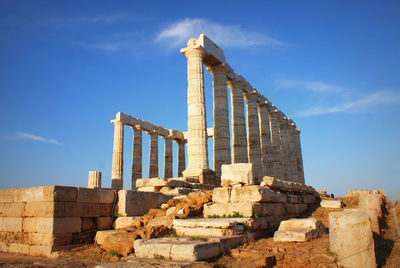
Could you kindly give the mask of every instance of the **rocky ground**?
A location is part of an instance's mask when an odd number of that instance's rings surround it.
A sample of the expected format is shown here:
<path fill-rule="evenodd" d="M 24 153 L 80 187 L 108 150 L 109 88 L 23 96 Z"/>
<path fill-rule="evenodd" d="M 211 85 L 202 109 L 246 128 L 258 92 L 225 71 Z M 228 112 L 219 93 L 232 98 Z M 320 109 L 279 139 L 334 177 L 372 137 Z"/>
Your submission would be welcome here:
<path fill-rule="evenodd" d="M 336 267 L 336 256 L 329 251 L 329 235 L 311 241 L 299 243 L 274 243 L 271 235 L 231 250 L 228 254 L 208 262 L 193 263 L 170 261 L 160 259 L 146 260 L 136 258 L 132 252 L 124 257 L 112 251 L 107 251 L 94 244 L 62 252 L 58 259 L 48 259 L 0 253 L 0 267 L 119 267 L 194 267 L 198 268 L 213 267 L 318 267 Z M 380 224 L 383 228 L 382 235 L 375 237 L 375 243 L 377 262 L 379 267 L 393 268 L 400 267 L 400 239 L 395 228 L 393 211 L 395 207 L 398 219 L 400 219 L 400 201 L 393 203 L 389 201 L 383 205 L 384 218 Z M 158 211 L 153 212 L 139 220 L 137 226 L 125 231 L 134 234 L 148 236 L 142 228 L 146 221 L 150 221 L 158 216 L 164 217 L 165 213 Z M 180 212 L 188 215 L 196 213 L 196 209 L 204 200 L 196 199 L 197 201 L 172 204 L 178 207 Z M 324 225 L 328 227 L 328 213 L 342 209 L 333 209 L 319 208 L 312 212 L 312 216 L 320 220 Z M 356 207 L 357 197 L 342 198 L 347 207 Z"/>

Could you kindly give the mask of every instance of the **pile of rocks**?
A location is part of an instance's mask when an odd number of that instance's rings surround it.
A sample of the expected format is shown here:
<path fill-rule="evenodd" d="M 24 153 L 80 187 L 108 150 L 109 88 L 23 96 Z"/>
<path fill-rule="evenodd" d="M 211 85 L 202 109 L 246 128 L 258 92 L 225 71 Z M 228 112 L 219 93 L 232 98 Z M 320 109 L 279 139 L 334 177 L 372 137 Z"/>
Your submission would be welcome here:
<path fill-rule="evenodd" d="M 198 179 L 178 177 L 176 178 L 165 179 L 163 178 L 152 178 L 146 179 L 144 178 L 136 180 L 137 191 L 146 192 L 159 192 L 168 195 L 176 196 L 181 195 L 186 195 L 191 192 L 196 191 L 200 189 L 204 189 L 203 185 L 199 183 Z"/>

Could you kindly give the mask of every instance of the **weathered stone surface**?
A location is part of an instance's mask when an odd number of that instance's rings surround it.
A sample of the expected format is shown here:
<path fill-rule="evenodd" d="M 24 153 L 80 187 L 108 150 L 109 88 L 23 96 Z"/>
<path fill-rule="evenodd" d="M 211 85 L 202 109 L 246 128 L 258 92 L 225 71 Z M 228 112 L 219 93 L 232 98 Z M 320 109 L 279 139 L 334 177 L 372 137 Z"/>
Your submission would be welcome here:
<path fill-rule="evenodd" d="M 65 215 L 65 211 L 64 202 L 38 202 L 32 201 L 34 202 L 27 202 L 25 206 L 25 210 L 24 211 L 23 216 L 28 217 L 64 217 Z"/>
<path fill-rule="evenodd" d="M 162 178 L 142 178 L 136 180 L 136 186 L 137 188 L 142 187 L 156 187 L 156 186 L 160 187 L 167 186 L 167 181 Z"/>
<path fill-rule="evenodd" d="M 133 251 L 134 241 L 137 237 L 137 234 L 133 232 L 116 232 L 118 233 L 111 234 L 105 237 L 102 244 L 100 244 L 101 248 L 102 248 L 107 251 L 111 251 L 112 250 L 116 251 L 119 255 L 126 256 Z"/>
<path fill-rule="evenodd" d="M 222 203 L 226 203 L 230 202 L 231 188 L 223 187 L 219 187 L 221 188 L 216 188 L 213 190 L 213 194 L 212 198 L 213 202 Z"/>
<path fill-rule="evenodd" d="M 268 188 L 259 186 L 255 184 L 254 186 L 250 186 L 238 187 L 232 188 L 231 197 L 231 202 L 281 202 L 283 203 L 287 201 L 286 194 L 279 192 L 274 191 Z"/>
<path fill-rule="evenodd" d="M 182 227 L 195 228 L 199 227 L 204 228 L 209 228 L 224 229 L 235 228 L 238 224 L 241 225 L 245 225 L 250 226 L 254 220 L 251 218 L 197 218 L 193 219 L 174 219 L 173 222 L 174 228 L 177 227 Z"/>
<path fill-rule="evenodd" d="M 226 164 L 222 165 L 221 170 L 222 170 L 221 181 L 221 185 L 224 185 L 228 183 L 230 185 L 240 184 L 245 185 L 250 185 L 254 184 L 253 175 L 253 165 L 250 163 L 235 163 L 237 164 L 232 164 L 228 165 Z"/>
<path fill-rule="evenodd" d="M 96 230 L 96 225 L 94 219 L 95 218 L 82 218 L 81 231 L 83 232 L 88 231 L 92 231 Z"/>
<path fill-rule="evenodd" d="M 346 212 L 359 212 L 366 213 L 370 218 L 371 224 L 371 230 L 379 235 L 380 233 L 379 218 L 375 209 L 367 208 L 347 208 L 343 210 Z"/>
<path fill-rule="evenodd" d="M 167 183 L 167 186 L 170 187 L 174 188 L 175 187 L 185 187 L 189 188 L 190 187 L 190 183 L 185 181 L 186 180 L 178 180 L 175 178 L 171 178 L 173 179 L 169 179 Z"/>
<path fill-rule="evenodd" d="M 355 196 L 370 194 L 380 194 L 381 196 L 385 196 L 384 190 L 349 190 L 346 195 L 346 197 Z"/>
<path fill-rule="evenodd" d="M 163 187 L 160 191 L 160 193 L 162 193 L 166 195 L 174 196 L 181 195 L 186 195 L 194 190 L 191 189 L 189 188 L 182 188 L 180 187 L 172 189 L 168 187 Z"/>
<path fill-rule="evenodd" d="M 83 203 L 84 213 L 83 212 L 83 217 L 99 217 L 100 215 L 100 204 L 98 203 Z"/>
<path fill-rule="evenodd" d="M 30 247 L 28 244 L 24 244 L 10 243 L 9 250 L 10 253 L 13 253 L 25 255 L 29 255 Z"/>
<path fill-rule="evenodd" d="M 29 233 L 33 233 L 36 232 L 36 217 L 26 217 L 24 218 L 23 219 L 23 232 Z"/>
<path fill-rule="evenodd" d="M 112 180 L 111 187 L 117 191 L 123 189 L 123 168 L 124 136 L 124 123 L 119 120 L 113 120 L 110 122 L 114 124 L 114 133 L 113 148 L 111 176 Z"/>
<path fill-rule="evenodd" d="M 102 245 L 104 243 L 104 239 L 108 236 L 114 234 L 118 232 L 117 230 L 105 230 L 101 231 L 98 231 L 96 232 L 95 241 L 97 244 Z"/>
<path fill-rule="evenodd" d="M 161 238 L 157 239 L 152 239 L 136 240 L 134 245 L 135 249 L 135 253 L 137 257 L 146 258 L 162 257 L 167 259 L 180 260 L 192 261 L 203 260 L 209 259 L 218 256 L 220 253 L 220 246 L 218 242 L 195 241 L 185 238 Z"/>
<path fill-rule="evenodd" d="M 3 226 L 2 230 L 6 232 L 14 232 L 14 233 L 18 232 L 22 232 L 22 222 L 23 218 L 18 217 L 7 217 L 3 219 Z"/>
<path fill-rule="evenodd" d="M 78 190 L 77 202 L 92 203 L 99 203 L 100 199 L 100 191 L 97 189 L 92 189 L 79 187 Z"/>
<path fill-rule="evenodd" d="M 97 230 L 107 230 L 112 228 L 113 226 L 113 217 L 97 217 L 99 218 L 95 218 L 95 222 Z"/>
<path fill-rule="evenodd" d="M 74 187 L 62 186 L 41 186 L 39 187 L 20 188 L 21 194 L 21 200 L 24 202 L 30 202 L 34 201 L 39 202 L 66 202 L 70 201 L 71 202 L 76 202 L 78 193 L 78 188 Z"/>
<path fill-rule="evenodd" d="M 306 212 L 308 208 L 308 205 L 306 204 L 286 204 L 286 211 L 288 215 L 292 215 L 292 216 L 296 215 L 300 215 Z"/>
<path fill-rule="evenodd" d="M 72 241 L 72 233 L 60 233 L 56 234 L 48 233 L 29 233 L 29 244 L 34 245 L 42 245 L 53 246 L 70 244 Z"/>
<path fill-rule="evenodd" d="M 51 258 L 56 258 L 58 257 L 58 253 L 52 251 L 57 250 L 54 246 L 44 245 L 31 245 L 30 248 L 29 255 L 32 256 L 42 257 Z M 62 247 L 57 249 L 61 250 L 64 249 L 68 249 L 68 247 Z"/>
<path fill-rule="evenodd" d="M 281 216 L 286 215 L 286 204 L 282 203 L 263 203 L 262 205 L 263 209 L 262 214 L 258 215 L 259 216 Z"/>
<path fill-rule="evenodd" d="M 374 247 L 374 243 L 369 216 L 362 212 L 331 212 L 329 215 L 329 229 L 330 251 L 336 253 L 338 258 L 338 265 L 345 267 L 362 267 L 369 268 L 376 267 Z"/>
<path fill-rule="evenodd" d="M 66 217 L 64 218 L 37 218 L 36 223 L 36 228 L 37 232 L 50 233 L 76 233 L 81 232 L 81 227 L 82 221 L 80 217 Z"/>
<path fill-rule="evenodd" d="M 114 201 L 117 196 L 117 194 L 115 190 L 107 189 L 99 189 L 99 203 L 106 203 L 110 204 L 114 202 Z"/>
<path fill-rule="evenodd" d="M 209 205 L 205 204 L 203 208 L 203 216 L 205 217 L 217 215 L 215 216 L 224 216 L 233 215 L 234 213 L 238 213 L 244 217 L 251 217 L 256 214 L 261 216 L 263 209 L 262 204 L 253 202 L 235 202 L 231 203 L 216 203 Z"/>
<path fill-rule="evenodd" d="M 0 203 L 0 216 L 5 217 L 22 217 L 24 213 L 25 203 L 19 202 L 16 202 L 12 203 Z"/>
<path fill-rule="evenodd" d="M 119 230 L 117 229 L 122 229 L 132 225 L 134 221 L 137 217 L 117 217 L 113 224 L 114 229 Z"/>
<path fill-rule="evenodd" d="M 274 234 L 274 241 L 279 242 L 302 242 L 310 240 L 318 237 L 322 235 L 326 232 L 325 228 L 322 223 L 318 220 L 314 218 L 307 218 L 305 219 L 292 219 L 285 221 L 281 222 L 278 230 Z"/>
<path fill-rule="evenodd" d="M 99 209 L 100 217 L 105 217 L 112 216 L 112 212 L 113 204 L 109 203 L 100 203 L 99 205 Z"/>
<path fill-rule="evenodd" d="M 320 202 L 320 206 L 322 207 L 329 208 L 342 208 L 343 206 L 343 202 L 340 200 L 323 200 Z"/>
<path fill-rule="evenodd" d="M 375 210 L 378 217 L 382 217 L 381 202 L 381 195 L 377 193 L 370 193 L 372 194 L 367 194 L 359 195 L 358 198 L 358 203 L 360 208 L 372 209 Z"/>
<path fill-rule="evenodd" d="M 222 229 L 214 228 L 207 228 L 197 227 L 193 228 L 183 227 L 174 227 L 175 231 L 178 236 L 197 237 L 220 237 L 236 235 L 243 234 L 244 232 L 244 226 L 241 226 L 241 228 Z"/>
<path fill-rule="evenodd" d="M 0 202 L 3 203 L 9 203 L 18 202 L 22 202 L 22 193 L 21 189 L 23 188 L 16 188 L 14 189 L 1 189 L 0 192 Z"/>
<path fill-rule="evenodd" d="M 147 187 L 139 187 L 138 186 L 137 191 L 144 192 L 158 192 L 160 191 L 162 186 L 151 186 Z"/>

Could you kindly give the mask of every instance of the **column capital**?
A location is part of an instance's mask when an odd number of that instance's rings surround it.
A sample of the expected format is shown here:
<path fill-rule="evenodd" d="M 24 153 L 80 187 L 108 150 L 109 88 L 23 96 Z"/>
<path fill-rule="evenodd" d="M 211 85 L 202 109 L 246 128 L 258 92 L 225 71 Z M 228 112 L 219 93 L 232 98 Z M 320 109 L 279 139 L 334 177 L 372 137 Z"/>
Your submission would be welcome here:
<path fill-rule="evenodd" d="M 115 125 L 124 125 L 124 122 L 117 120 L 111 120 L 110 122 Z"/>
<path fill-rule="evenodd" d="M 206 53 L 204 50 L 201 46 L 190 46 L 188 45 L 188 47 L 181 49 L 181 53 L 187 58 L 195 57 L 199 57 L 203 58 L 206 54 Z M 189 44 L 190 40 L 189 40 L 188 44 Z"/>
<path fill-rule="evenodd" d="M 246 99 L 253 100 L 257 100 L 259 97 L 259 93 L 255 90 L 254 90 L 250 92 L 245 92 L 244 96 L 245 96 Z"/>
<path fill-rule="evenodd" d="M 296 129 L 295 132 L 296 134 L 300 134 L 301 132 L 301 130 L 300 129 Z"/>
<path fill-rule="evenodd" d="M 161 135 L 161 138 L 165 140 L 172 140 L 172 137 L 170 135 L 166 136 Z"/>
<path fill-rule="evenodd" d="M 210 66 L 206 66 L 207 70 L 214 75 L 217 73 L 223 73 L 227 75 L 230 70 L 229 69 L 225 64 L 221 63 L 219 64 L 218 64 Z"/>

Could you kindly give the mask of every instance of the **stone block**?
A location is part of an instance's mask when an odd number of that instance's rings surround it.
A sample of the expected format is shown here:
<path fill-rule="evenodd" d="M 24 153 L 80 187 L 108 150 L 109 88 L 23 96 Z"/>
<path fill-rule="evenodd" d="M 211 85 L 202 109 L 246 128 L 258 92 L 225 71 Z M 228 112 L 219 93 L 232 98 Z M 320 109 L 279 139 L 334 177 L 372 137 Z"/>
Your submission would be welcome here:
<path fill-rule="evenodd" d="M 23 219 L 23 225 L 22 223 L 23 232 L 28 233 L 32 233 L 36 232 L 36 217 L 26 217 L 24 218 Z"/>
<path fill-rule="evenodd" d="M 23 218 L 19 217 L 5 217 L 7 218 L 3 218 L 3 226 L 2 230 L 5 232 L 12 232 L 16 233 L 18 232 L 22 232 L 22 224 Z"/>
<path fill-rule="evenodd" d="M 0 216 L 5 217 L 22 217 L 24 212 L 25 204 L 26 203 L 19 202 L 15 202 L 13 203 L 0 203 Z"/>
<path fill-rule="evenodd" d="M 99 217 L 95 219 L 95 223 L 96 223 L 97 230 L 105 230 L 112 229 L 113 227 L 113 217 Z"/>
<path fill-rule="evenodd" d="M 84 210 L 85 208 L 83 203 L 71 202 L 65 202 L 65 217 L 83 217 L 84 215 Z"/>
<path fill-rule="evenodd" d="M 287 202 L 287 198 L 285 194 L 281 192 L 277 192 L 268 188 L 255 185 L 250 185 L 252 186 L 236 187 L 232 188 L 231 197 L 231 202 L 272 202 L 283 203 Z"/>
<path fill-rule="evenodd" d="M 0 203 L 9 203 L 18 202 L 22 202 L 22 194 L 21 189 L 23 188 L 17 188 L 13 189 L 1 189 L 0 192 Z"/>
<path fill-rule="evenodd" d="M 303 203 L 308 204 L 312 204 L 316 202 L 317 200 L 317 196 L 312 194 L 306 194 L 302 196 L 303 198 Z"/>
<path fill-rule="evenodd" d="M 95 218 L 82 218 L 81 221 L 81 231 L 83 232 L 87 231 L 91 231 L 96 230 Z"/>
<path fill-rule="evenodd" d="M 4 217 L 0 217 L 0 232 L 4 231 L 3 230 L 3 221 Z M 1 248 L 0 246 L 0 250 L 1 252 Z"/>
<path fill-rule="evenodd" d="M 183 187 L 190 188 L 191 184 L 183 180 L 177 180 L 173 178 L 171 179 L 169 179 L 167 183 L 167 186 L 172 188 L 179 187 Z"/>
<path fill-rule="evenodd" d="M 262 205 L 263 209 L 262 213 L 259 215 L 257 216 L 282 216 L 286 215 L 286 204 L 282 203 L 263 203 Z"/>
<path fill-rule="evenodd" d="M 252 164 L 250 163 L 237 163 L 235 164 L 223 164 L 221 167 L 221 185 L 225 185 L 226 184 L 230 185 L 239 184 L 246 185 L 250 185 L 254 184 L 253 174 L 252 169 Z"/>
<path fill-rule="evenodd" d="M 86 203 L 99 203 L 100 199 L 100 190 L 96 189 L 85 188 L 79 187 L 78 189 L 77 202 Z"/>
<path fill-rule="evenodd" d="M 177 196 L 178 195 L 186 195 L 194 191 L 190 188 L 182 188 L 180 187 L 172 189 L 168 187 L 163 187 L 162 189 L 161 187 L 160 193 L 167 195 Z"/>
<path fill-rule="evenodd" d="M 274 241 L 279 242 L 302 242 L 311 240 L 325 234 L 326 230 L 322 223 L 318 220 L 314 218 L 307 218 L 305 219 L 292 219 L 285 221 L 281 222 L 278 230 L 274 234 Z"/>
<path fill-rule="evenodd" d="M 21 196 L 23 202 L 66 202 L 76 201 L 77 197 L 78 190 L 76 187 L 60 186 L 42 186 L 38 187 L 21 188 Z"/>
<path fill-rule="evenodd" d="M 281 190 L 283 187 L 283 181 L 280 180 L 276 178 L 268 176 L 264 176 L 263 179 L 263 180 L 260 185 L 262 186 L 266 186 L 272 189 Z"/>
<path fill-rule="evenodd" d="M 346 212 L 362 212 L 366 214 L 370 217 L 371 223 L 371 227 L 372 231 L 380 235 L 380 228 L 379 221 L 379 217 L 376 210 L 372 208 L 347 208 L 343 210 Z"/>
<path fill-rule="evenodd" d="M 143 179 L 137 179 L 136 182 L 136 187 L 140 188 L 143 187 L 162 187 L 167 186 L 167 181 L 162 178 L 150 178 L 146 179 L 142 178 Z"/>
<path fill-rule="evenodd" d="M 27 202 L 25 206 L 25 210 L 24 211 L 23 216 L 28 217 L 64 217 L 65 215 L 65 209 L 64 202 L 41 202 L 34 201 L 30 202 Z"/>
<path fill-rule="evenodd" d="M 44 233 L 76 233 L 81 232 L 81 226 L 82 222 L 80 217 L 66 217 L 64 218 L 37 218 L 36 221 L 36 228 L 37 232 Z"/>
<path fill-rule="evenodd" d="M 306 212 L 308 208 L 308 205 L 306 204 L 286 204 L 286 211 L 287 215 L 292 215 L 292 216 L 296 215 L 297 216 L 302 214 Z"/>
<path fill-rule="evenodd" d="M 52 258 L 56 258 L 60 255 L 56 252 L 53 252 L 57 250 L 57 248 L 54 248 L 54 246 L 46 245 L 31 245 L 30 247 L 30 251 L 29 255 L 39 257 Z M 61 246 L 58 250 L 67 249 L 70 247 Z"/>
<path fill-rule="evenodd" d="M 97 244 L 102 245 L 104 242 L 105 238 L 109 236 L 110 235 L 114 234 L 118 232 L 117 230 L 105 230 L 103 231 L 98 231 L 96 232 L 95 241 Z"/>
<path fill-rule="evenodd" d="M 178 236 L 195 237 L 220 237 L 236 235 L 243 234 L 244 232 L 244 228 L 242 225 L 242 228 L 223 229 L 213 228 L 206 228 L 198 227 L 194 228 L 184 227 L 174 227 L 175 232 Z"/>
<path fill-rule="evenodd" d="M 250 226 L 254 220 L 251 218 L 195 218 L 193 219 L 175 219 L 173 220 L 173 224 L 174 228 L 177 227 L 198 228 L 202 228 L 227 229 L 234 228 L 238 225 L 243 225 Z"/>
<path fill-rule="evenodd" d="M 162 186 L 151 186 L 147 187 L 141 187 L 137 188 L 137 191 L 142 192 L 159 192 L 162 188 Z"/>
<path fill-rule="evenodd" d="M 100 204 L 98 203 L 83 203 L 84 210 L 83 217 L 99 217 L 100 215 Z"/>
<path fill-rule="evenodd" d="M 112 212 L 113 204 L 107 203 L 100 203 L 99 206 L 100 213 L 100 217 L 108 217 L 112 216 Z"/>
<path fill-rule="evenodd" d="M 49 233 L 29 233 L 28 238 L 29 236 L 29 244 L 34 245 L 57 246 L 55 245 L 66 245 L 71 244 L 72 240 L 72 234 L 70 233 L 59 233 L 55 234 Z"/>
<path fill-rule="evenodd" d="M 378 217 L 382 217 L 381 202 L 382 202 L 381 197 L 381 195 L 376 193 L 372 193 L 374 194 L 370 194 L 360 195 L 358 197 L 358 203 L 360 208 L 372 209 L 375 210 Z"/>
<path fill-rule="evenodd" d="M 329 231 L 330 251 L 336 253 L 338 258 L 337 265 L 344 267 L 352 267 L 375 268 L 376 266 L 373 235 L 371 228 L 369 216 L 365 213 L 361 212 L 348 212 L 333 212 L 329 213 Z"/>
<path fill-rule="evenodd" d="M 118 192 L 118 201 L 117 206 L 115 212 L 115 216 L 121 215 L 124 216 L 141 216 L 145 214 L 152 208 L 159 208 L 162 204 L 167 202 L 172 197 L 161 193 L 151 192 L 140 192 L 128 190 L 122 190 Z"/>
<path fill-rule="evenodd" d="M 117 194 L 115 190 L 109 189 L 99 189 L 99 203 L 104 203 L 111 204 L 113 203 L 117 196 Z"/>
<path fill-rule="evenodd" d="M 221 187 L 219 188 L 215 188 L 213 191 L 213 193 L 212 198 L 213 202 L 222 203 L 226 203 L 230 202 L 231 188 L 225 187 Z"/>
<path fill-rule="evenodd" d="M 287 202 L 290 203 L 300 203 L 300 199 L 299 196 L 298 196 L 294 194 L 287 194 Z"/>
<path fill-rule="evenodd" d="M 342 208 L 343 206 L 343 202 L 340 200 L 321 200 L 320 205 L 321 207 L 328 208 Z"/>
<path fill-rule="evenodd" d="M 113 224 L 113 226 L 115 230 L 122 229 L 128 227 L 132 225 L 134 221 L 137 217 L 117 217 Z"/>
<path fill-rule="evenodd" d="M 244 217 L 251 217 L 256 214 L 261 216 L 263 209 L 262 204 L 253 202 L 236 202 L 232 203 L 223 203 L 205 204 L 203 208 L 203 216 L 206 217 L 215 215 L 218 216 L 224 216 L 232 215 L 238 213 Z"/>
<path fill-rule="evenodd" d="M 30 251 L 30 246 L 28 244 L 24 244 L 10 243 L 9 250 L 10 253 L 13 253 L 25 255 L 29 255 Z"/>

